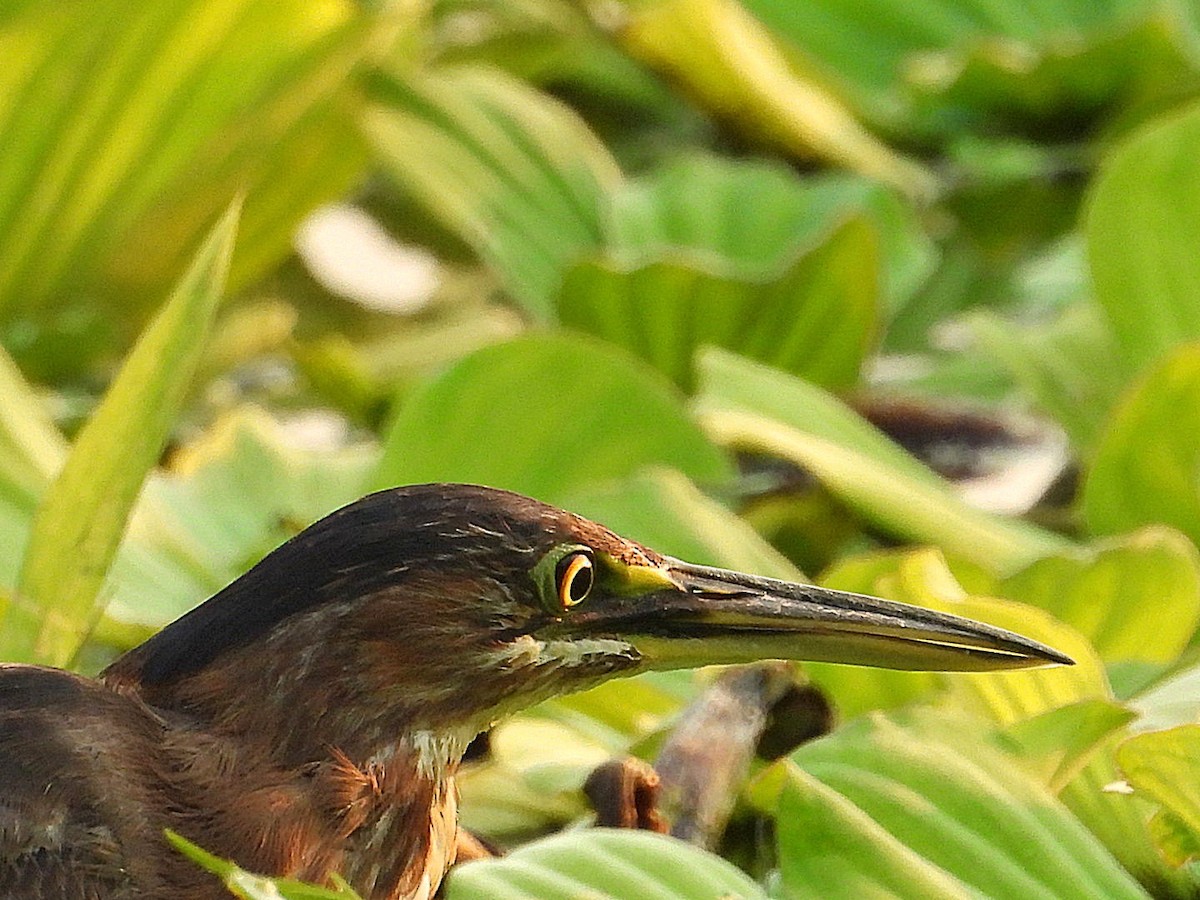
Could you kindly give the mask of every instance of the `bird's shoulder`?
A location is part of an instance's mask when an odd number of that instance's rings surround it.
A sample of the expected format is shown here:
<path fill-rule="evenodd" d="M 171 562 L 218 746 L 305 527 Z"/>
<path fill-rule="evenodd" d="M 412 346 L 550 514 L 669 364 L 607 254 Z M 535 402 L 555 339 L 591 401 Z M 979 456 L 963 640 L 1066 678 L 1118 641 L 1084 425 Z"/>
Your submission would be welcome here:
<path fill-rule="evenodd" d="M 132 875 L 140 868 L 129 852 L 146 832 L 144 798 L 129 795 L 130 768 L 139 765 L 156 738 L 157 723 L 139 704 L 93 681 L 60 670 L 24 665 L 0 665 L 0 900 L 54 898 L 119 898 L 133 895 Z"/>

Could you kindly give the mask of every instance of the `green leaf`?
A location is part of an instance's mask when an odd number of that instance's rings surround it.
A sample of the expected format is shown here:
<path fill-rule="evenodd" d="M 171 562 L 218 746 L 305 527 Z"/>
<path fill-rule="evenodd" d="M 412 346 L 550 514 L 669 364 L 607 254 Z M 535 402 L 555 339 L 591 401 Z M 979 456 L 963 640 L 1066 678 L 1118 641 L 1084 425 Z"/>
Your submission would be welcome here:
<path fill-rule="evenodd" d="M 1094 698 L 1054 708 L 1011 725 L 1003 733 L 1013 744 L 1014 748 L 1031 766 L 1035 766 L 1043 781 L 1056 794 L 1077 775 L 1081 769 L 1109 738 L 1138 716 L 1135 712 L 1109 700 Z"/>
<path fill-rule="evenodd" d="M 0 347 L 0 496 L 4 501 L 32 508 L 62 464 L 67 452 L 66 443 L 10 356 Z"/>
<path fill-rule="evenodd" d="M 374 482 L 378 486 L 434 481 L 469 481 L 510 489 L 552 502 L 588 484 L 626 477 L 645 465 L 671 465 L 701 484 L 725 481 L 730 475 L 729 463 L 686 415 L 672 386 L 640 362 L 611 347 L 579 337 L 561 334 L 537 334 L 483 349 L 463 359 L 438 379 L 411 394 L 402 404 L 385 441 L 384 457 Z"/>
<path fill-rule="evenodd" d="M 613 264 L 628 269 L 665 259 L 697 266 L 712 274 L 751 278 L 777 274 L 803 249 L 810 249 L 828 237 L 829 231 L 849 218 L 861 216 L 869 220 L 880 236 L 883 290 L 892 308 L 904 300 L 930 273 L 936 250 L 921 229 L 914 210 L 895 192 L 874 181 L 850 175 L 824 174 L 800 178 L 791 169 L 771 160 L 737 159 L 692 153 L 674 159 L 648 175 L 626 183 L 614 194 L 607 224 L 607 252 Z"/>
<path fill-rule="evenodd" d="M 1040 560 L 1000 582 L 1001 595 L 1045 609 L 1083 634 L 1107 663 L 1136 662 L 1163 665 L 1174 662 L 1191 640 L 1200 620 L 1200 555 L 1193 544 L 1174 530 L 1156 527 Z"/>
<path fill-rule="evenodd" d="M 388 174 L 467 244 L 500 276 L 510 295 L 541 320 L 550 318 L 552 297 L 566 267 L 601 243 L 601 222 L 606 194 L 621 178 L 615 162 L 578 116 L 564 105 L 496 70 L 461 66 L 412 77 L 407 81 L 379 81 L 374 92 L 376 101 L 366 113 L 363 124 Z"/>
<path fill-rule="evenodd" d="M 0 649 L 1 658 L 35 659 L 58 665 L 67 663 L 92 621 L 94 604 L 126 527 L 127 520 L 148 472 L 155 466 L 200 359 L 206 336 L 221 296 L 236 232 L 240 203 L 232 206 L 215 226 L 171 296 L 131 352 L 97 410 L 80 433 L 67 460 L 35 516 L 18 587 L 23 602 L 11 611 Z M 26 604 L 36 603 L 46 616 L 34 641 L 26 619 L 35 614 Z"/>
<path fill-rule="evenodd" d="M 999 571 L 1011 570 L 1065 546 L 1062 538 L 1036 528 L 985 514 L 964 504 L 941 479 L 833 397 L 805 382 L 716 349 L 701 354 L 699 365 L 701 393 L 696 407 L 706 430 L 724 445 L 782 457 L 809 470 L 830 490 L 872 523 L 904 539 L 935 544 L 950 553 Z"/>
<path fill-rule="evenodd" d="M 747 278 L 722 272 L 739 267 L 731 260 L 701 259 L 681 250 L 662 260 L 628 270 L 604 260 L 583 262 L 567 272 L 557 303 L 561 323 L 603 337 L 643 357 L 687 390 L 693 386 L 693 357 L 700 345 L 721 345 L 828 387 L 852 385 L 877 330 L 877 252 L 874 232 L 862 218 L 847 220 L 822 242 L 771 275 Z"/>
<path fill-rule="evenodd" d="M 1037 15 L 1026 20 L 1032 31 L 1026 39 L 1014 41 L 1003 30 L 945 50 L 921 54 L 907 62 L 906 73 L 916 99 L 916 117 L 932 120 L 951 111 L 968 111 L 981 125 L 986 122 L 1020 123 L 1028 133 L 1069 116 L 1100 118 L 1126 125 L 1147 112 L 1146 97 L 1193 93 L 1197 86 L 1197 68 L 1190 37 L 1180 25 L 1178 14 L 1153 4 L 1118 0 L 1113 3 L 1047 3 L 1044 7 L 1055 7 L 1051 16 Z M 1011 13 L 1018 12 L 1015 4 L 996 4 Z"/>
<path fill-rule="evenodd" d="M 880 180 L 913 197 L 929 197 L 936 189 L 936 178 L 919 164 L 900 155 L 874 137 L 813 73 L 801 71 L 755 17 L 734 0 L 656 0 L 631 7 L 629 19 L 618 32 L 618 38 L 630 54 L 680 83 L 711 112 L 738 125 L 747 134 L 801 158 L 817 156 Z"/>
<path fill-rule="evenodd" d="M 965 3 L 954 0 L 928 0 L 917 6 L 897 0 L 823 0 L 796 4 L 787 0 L 746 0 L 747 9 L 803 54 L 800 63 L 817 72 L 869 120 L 895 132 L 930 139 L 961 134 L 967 128 L 990 131 L 1061 126 L 1061 119 L 1135 107 L 1149 97 L 1179 88 L 1195 70 L 1190 36 L 1180 13 L 1136 0 L 1089 2 L 1049 0 L 1034 8 L 1017 0 Z"/>
<path fill-rule="evenodd" d="M 444 893 L 446 900 L 509 900 L 530 896 L 545 900 L 607 900 L 627 900 L 634 897 L 644 900 L 765 900 L 766 894 L 751 879 L 723 859 L 674 839 L 645 831 L 602 829 L 573 830 L 529 844 L 502 858 L 474 861 L 455 867 L 448 876 Z"/>
<path fill-rule="evenodd" d="M 338 889 L 324 888 L 288 879 L 264 877 L 248 872 L 229 861 L 221 859 L 172 831 L 167 830 L 165 834 L 168 841 L 174 848 L 204 869 L 219 877 L 231 894 L 244 900 L 358 900 L 358 896 L 343 883 Z"/>
<path fill-rule="evenodd" d="M 1144 884 L 1152 887 L 1156 896 L 1190 896 L 1195 890 L 1195 883 L 1188 875 L 1165 864 L 1155 842 L 1150 823 L 1156 809 L 1153 803 L 1137 794 L 1125 794 L 1119 789 L 1122 776 L 1115 766 L 1114 751 L 1123 736 L 1121 731 L 1108 737 L 1099 752 L 1093 753 L 1081 772 L 1061 790 L 1060 797 L 1071 810 L 1120 862 Z"/>
<path fill-rule="evenodd" d="M 846 569 L 835 570 L 835 586 L 872 593 L 902 602 L 983 621 L 1041 641 L 1073 657 L 1076 665 L 997 673 L 968 673 L 949 676 L 828 666 L 810 666 L 814 679 L 850 714 L 878 707 L 894 706 L 932 692 L 935 687 L 944 684 L 953 703 L 1001 726 L 1009 726 L 1058 708 L 1092 699 L 1109 700 L 1111 695 L 1104 669 L 1094 650 L 1082 636 L 1041 610 L 1016 602 L 968 595 L 960 586 L 938 552 L 926 549 L 877 557 L 872 564 L 861 566 L 854 581 Z"/>
<path fill-rule="evenodd" d="M 1200 432 L 1200 342 L 1182 346 L 1149 370 L 1127 393 L 1110 418 L 1083 487 L 1082 508 L 1089 529 L 1100 534 L 1114 534 L 1157 522 L 1178 528 L 1194 542 L 1200 542 L 1200 489 L 1196 474 L 1200 469 L 1200 445 L 1193 436 Z"/>
<path fill-rule="evenodd" d="M 0 26 L 0 133 L 7 135 L 0 167 L 0 317 L 64 301 L 86 288 L 112 289 L 111 280 L 136 285 L 146 297 L 156 295 L 187 262 L 179 253 L 195 244 L 234 192 L 247 193 L 245 223 L 233 272 L 249 276 L 287 252 L 296 221 L 317 203 L 345 189 L 365 163 L 346 118 L 350 71 L 381 31 L 394 30 L 393 16 L 371 16 L 345 0 L 259 4 L 249 0 L 209 3 L 198 0 L 165 0 L 132 8 L 115 0 L 80 4 L 34 3 Z M 124 290 L 111 293 L 127 304 L 131 297 Z"/>
<path fill-rule="evenodd" d="M 927 713 L 901 717 L 867 716 L 801 748 L 769 775 L 773 782 L 783 896 L 854 898 L 866 896 L 927 897 L 1147 897 L 1087 830 L 1015 759 L 979 738 L 978 724 L 969 719 L 935 717 Z M 768 795 L 767 785 L 759 785 L 758 796 Z"/>
<path fill-rule="evenodd" d="M 1195 105 L 1154 123 L 1118 146 L 1105 161 L 1093 187 L 1085 223 L 1089 259 L 1097 298 L 1104 309 L 1119 342 L 1126 375 L 1136 373 L 1165 355 L 1181 342 L 1200 338 L 1200 262 L 1190 237 L 1200 229 L 1200 175 L 1192 163 L 1200 153 L 1200 106 Z"/>
<path fill-rule="evenodd" d="M 1180 865 L 1192 858 L 1200 858 L 1200 725 L 1186 725 L 1163 731 L 1147 732 L 1130 738 L 1118 748 L 1117 762 L 1134 790 L 1160 804 L 1167 820 L 1159 823 L 1156 830 L 1162 839 L 1159 846 L 1172 864 Z"/>
<path fill-rule="evenodd" d="M 972 312 L 963 322 L 975 340 L 968 361 L 977 367 L 982 359 L 992 358 L 1002 367 L 1020 392 L 1039 410 L 1052 418 L 1067 432 L 1077 453 L 1088 459 L 1096 444 L 1104 421 L 1126 383 L 1120 371 L 1110 363 L 1116 353 L 1115 340 L 1100 310 L 1091 302 L 1076 302 L 1053 321 L 1026 326 L 989 311 Z"/>
<path fill-rule="evenodd" d="M 112 597 L 98 632 L 122 625 L 122 639 L 132 625 L 139 630 L 162 627 L 239 576 L 261 557 L 318 518 L 359 497 L 379 455 L 374 446 L 354 445 L 322 450 L 298 449 L 295 434 L 260 410 L 241 409 L 218 421 L 200 440 L 183 446 L 173 455 L 171 472 L 157 472 L 149 481 L 130 521 L 128 536 L 114 561 L 109 585 Z"/>

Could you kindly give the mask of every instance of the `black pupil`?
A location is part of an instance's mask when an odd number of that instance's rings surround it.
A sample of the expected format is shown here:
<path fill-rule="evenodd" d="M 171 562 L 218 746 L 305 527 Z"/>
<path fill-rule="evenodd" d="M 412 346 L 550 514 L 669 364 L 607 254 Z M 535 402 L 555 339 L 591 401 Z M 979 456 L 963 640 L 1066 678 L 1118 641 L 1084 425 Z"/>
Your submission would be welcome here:
<path fill-rule="evenodd" d="M 582 565 L 573 565 L 581 555 L 574 554 L 564 559 L 560 565 L 560 581 L 564 578 L 570 578 L 569 583 L 565 586 L 568 599 L 573 603 L 579 602 L 585 598 L 592 587 L 593 579 L 593 572 L 590 563 L 585 557 Z"/>

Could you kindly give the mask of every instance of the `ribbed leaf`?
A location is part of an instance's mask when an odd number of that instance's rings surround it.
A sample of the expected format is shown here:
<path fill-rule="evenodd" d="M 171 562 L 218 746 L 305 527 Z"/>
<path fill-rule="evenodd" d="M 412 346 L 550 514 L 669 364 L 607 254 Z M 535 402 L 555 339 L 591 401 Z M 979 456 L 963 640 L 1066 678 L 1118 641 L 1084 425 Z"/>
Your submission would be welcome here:
<path fill-rule="evenodd" d="M 820 665 L 809 665 L 814 679 L 851 715 L 871 709 L 892 707 L 930 694 L 944 684 L 955 704 L 1001 726 L 1010 726 L 1060 708 L 1090 700 L 1110 700 L 1111 694 L 1105 673 L 1095 652 L 1083 637 L 1042 610 L 1021 603 L 969 595 L 956 580 L 939 553 L 927 549 L 876 556 L 855 567 L 852 563 L 835 568 L 824 582 L 838 588 L 861 591 L 994 624 L 1039 640 L 1071 656 L 1077 664 L 1069 667 L 1052 667 L 1000 673 L 960 674 L 949 676 Z"/>
<path fill-rule="evenodd" d="M 1143 898 L 1147 896 L 1083 826 L 1038 781 L 1028 776 L 1016 759 L 1001 753 L 979 738 L 971 719 L 941 719 L 927 715 L 890 718 L 878 714 L 857 720 L 829 736 L 804 746 L 768 776 L 755 793 L 774 800 L 784 897 L 856 898 L 865 896 L 928 897 L 1062 897 Z"/>
<path fill-rule="evenodd" d="M 497 272 L 510 294 L 540 319 L 550 317 L 551 299 L 566 267 L 600 243 L 604 193 L 619 181 L 620 172 L 604 147 L 569 108 L 496 70 L 462 67 L 376 84 L 376 101 L 365 118 L 365 127 L 388 173 Z"/>
<path fill-rule="evenodd" d="M 635 359 L 608 346 L 575 336 L 543 334 L 527 337 L 472 353 L 436 380 L 405 398 L 386 439 L 384 457 L 374 483 L 379 486 L 428 481 L 467 481 L 508 488 L 552 502 L 588 484 L 625 477 L 647 465 L 671 465 L 699 483 L 721 481 L 731 474 L 727 460 L 689 418 L 669 383 Z"/>
<path fill-rule="evenodd" d="M 727 861 L 672 838 L 643 831 L 602 829 L 583 829 L 560 834 L 525 846 L 502 858 L 470 862 L 457 867 L 450 873 L 444 894 L 447 900 L 514 900 L 536 896 L 540 900 L 630 900 L 765 900 L 766 894 L 748 877 Z"/>
<path fill-rule="evenodd" d="M 755 279 L 722 274 L 720 261 L 688 260 L 686 251 L 673 253 L 666 260 L 627 270 L 602 262 L 585 262 L 568 271 L 556 304 L 562 324 L 602 336 L 640 355 L 687 390 L 693 386 L 692 359 L 697 348 L 707 344 L 724 346 L 829 387 L 844 387 L 853 383 L 878 327 L 877 250 L 875 234 L 864 220 L 855 218 L 842 225 L 818 246 L 800 255 L 775 274 Z"/>
<path fill-rule="evenodd" d="M 1157 527 L 1042 560 L 1002 581 L 998 589 L 1004 596 L 1043 608 L 1087 637 L 1106 662 L 1139 662 L 1163 665 L 1174 662 L 1189 643 L 1200 620 L 1200 556 L 1191 542 L 1171 529 Z"/>
<path fill-rule="evenodd" d="M 248 191 L 245 274 L 286 252 L 294 223 L 315 203 L 343 189 L 364 164 L 361 152 L 347 149 L 348 126 L 329 105 L 347 92 L 346 73 L 363 55 L 376 20 L 344 0 L 259 4 L 246 0 L 170 0 L 133 6 L 110 0 L 81 4 L 33 3 L 0 27 L 0 133 L 7 135 L 0 163 L 0 317 L 64 300 L 80 287 L 102 287 L 107 274 L 156 290 L 187 262 L 177 254 L 194 243 L 233 191 Z"/>
<path fill-rule="evenodd" d="M 784 457 L 810 471 L 832 491 L 873 523 L 899 536 L 940 546 L 951 553 L 1000 571 L 1026 564 L 1063 546 L 1062 538 L 1026 525 L 990 516 L 967 506 L 938 477 L 830 395 L 803 381 L 718 350 L 702 353 L 699 363 L 701 393 L 696 407 L 707 431 L 723 444 Z"/>
<path fill-rule="evenodd" d="M 237 226 L 238 203 L 217 223 L 189 269 L 125 362 L 97 410 L 77 438 L 67 460 L 35 516 L 18 586 L 21 602 L 10 612 L 0 648 L 0 658 L 34 659 L 62 666 L 69 660 L 94 617 L 93 606 L 125 530 L 127 521 L 148 472 L 155 466 L 200 359 L 205 338 L 222 293 Z M 36 613 L 31 604 L 39 606 L 44 617 L 39 632 L 28 626 Z"/>

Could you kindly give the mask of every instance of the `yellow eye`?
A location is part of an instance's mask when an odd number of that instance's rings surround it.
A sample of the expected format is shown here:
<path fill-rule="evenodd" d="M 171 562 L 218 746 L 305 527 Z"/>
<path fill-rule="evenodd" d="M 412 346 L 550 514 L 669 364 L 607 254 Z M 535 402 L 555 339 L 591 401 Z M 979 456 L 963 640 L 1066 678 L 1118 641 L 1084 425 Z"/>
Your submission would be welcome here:
<path fill-rule="evenodd" d="M 571 608 L 584 600 L 592 588 L 595 576 L 593 559 L 586 552 L 575 552 L 563 557 L 557 565 L 555 578 L 558 602 L 563 610 Z"/>

